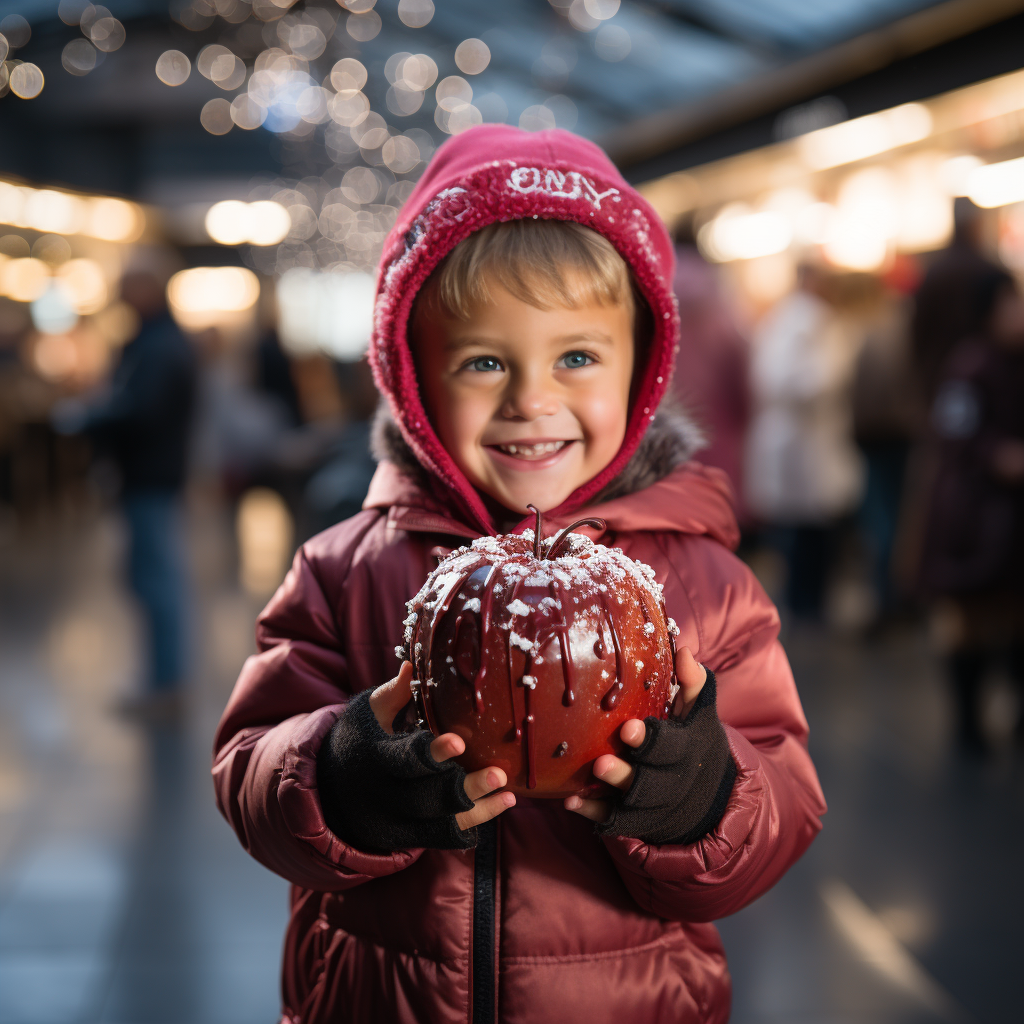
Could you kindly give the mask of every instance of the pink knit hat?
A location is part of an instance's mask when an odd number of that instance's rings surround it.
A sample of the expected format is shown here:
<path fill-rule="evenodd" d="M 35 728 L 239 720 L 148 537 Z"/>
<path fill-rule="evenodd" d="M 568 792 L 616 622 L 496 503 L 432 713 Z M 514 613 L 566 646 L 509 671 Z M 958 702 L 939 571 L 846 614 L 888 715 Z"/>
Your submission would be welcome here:
<path fill-rule="evenodd" d="M 680 324 L 671 285 L 675 257 L 667 232 L 654 210 L 622 177 L 599 146 L 560 129 L 532 133 L 504 125 L 482 125 L 455 136 L 438 149 L 385 241 L 378 281 L 374 323 L 369 356 L 378 388 L 387 396 L 394 419 L 417 458 L 483 531 L 494 534 L 493 522 L 480 497 L 440 442 L 424 410 L 406 331 L 416 292 L 441 260 L 471 233 L 499 221 L 535 218 L 580 222 L 604 235 L 627 261 L 654 317 L 654 336 L 635 396 L 622 446 L 610 464 L 550 513 L 562 516 L 584 505 L 621 471 L 635 451 L 669 383 Z"/>

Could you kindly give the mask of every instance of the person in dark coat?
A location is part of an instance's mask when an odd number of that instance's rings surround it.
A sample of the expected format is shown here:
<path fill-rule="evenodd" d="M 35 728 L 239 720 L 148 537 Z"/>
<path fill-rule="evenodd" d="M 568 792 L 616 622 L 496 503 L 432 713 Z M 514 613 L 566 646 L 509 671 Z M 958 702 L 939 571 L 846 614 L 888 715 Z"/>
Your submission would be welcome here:
<path fill-rule="evenodd" d="M 911 327 L 911 348 L 918 385 L 927 404 L 932 402 L 951 351 L 960 341 L 978 332 L 976 293 L 980 282 L 998 268 L 981 251 L 981 211 L 968 198 L 956 199 L 954 236 L 950 245 L 931 263 L 915 295 Z"/>
<path fill-rule="evenodd" d="M 186 476 L 191 425 L 198 373 L 194 350 L 167 310 L 163 280 L 151 271 L 129 271 L 121 281 L 121 299 L 135 310 L 142 322 L 137 334 L 124 348 L 105 394 L 78 410 L 77 415 L 64 415 L 63 428 L 88 433 L 117 465 L 121 479 L 121 502 L 129 533 L 129 580 L 145 614 L 148 630 L 147 675 L 145 692 L 124 700 L 122 710 L 145 718 L 168 718 L 178 713 L 186 667 L 186 635 L 187 601 L 180 504 Z"/>
<path fill-rule="evenodd" d="M 958 705 L 960 738 L 966 748 L 984 749 L 978 710 L 979 687 L 990 664 L 1001 656 L 1024 696 L 1024 300 L 1010 275 L 992 270 L 978 285 L 975 309 L 983 333 L 956 346 L 940 380 L 931 416 L 938 447 L 938 470 L 932 493 L 922 564 L 922 581 L 931 594 L 941 599 L 948 652 L 948 670 Z M 1024 718 L 1017 726 L 1018 739 L 1024 737 Z"/>

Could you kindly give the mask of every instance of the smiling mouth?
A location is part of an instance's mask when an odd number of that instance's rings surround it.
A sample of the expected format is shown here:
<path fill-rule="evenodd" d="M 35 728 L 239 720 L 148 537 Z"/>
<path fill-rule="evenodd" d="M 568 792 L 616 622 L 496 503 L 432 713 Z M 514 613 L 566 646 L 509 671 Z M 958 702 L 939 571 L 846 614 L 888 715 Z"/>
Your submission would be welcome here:
<path fill-rule="evenodd" d="M 535 443 L 515 443 L 494 445 L 490 446 L 508 456 L 527 460 L 544 458 L 560 451 L 573 442 L 568 440 L 560 440 Z"/>

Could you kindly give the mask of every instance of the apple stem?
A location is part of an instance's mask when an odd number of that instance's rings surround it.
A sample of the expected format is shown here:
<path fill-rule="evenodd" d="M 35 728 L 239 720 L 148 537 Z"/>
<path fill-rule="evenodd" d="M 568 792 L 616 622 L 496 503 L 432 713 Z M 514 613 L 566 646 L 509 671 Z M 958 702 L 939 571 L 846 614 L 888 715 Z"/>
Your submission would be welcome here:
<path fill-rule="evenodd" d="M 605 520 L 598 518 L 584 518 L 579 520 L 567 527 L 560 533 L 548 552 L 546 558 L 551 559 L 556 558 L 558 554 L 563 547 L 570 533 L 574 531 L 581 526 L 587 525 L 592 526 L 603 531 L 607 528 L 607 524 Z"/>
<path fill-rule="evenodd" d="M 542 555 L 541 543 L 542 533 L 542 514 L 540 510 L 532 504 L 528 504 L 526 507 L 535 513 L 536 518 L 536 522 L 534 534 L 534 541 L 533 545 L 535 558 L 541 559 Z"/>

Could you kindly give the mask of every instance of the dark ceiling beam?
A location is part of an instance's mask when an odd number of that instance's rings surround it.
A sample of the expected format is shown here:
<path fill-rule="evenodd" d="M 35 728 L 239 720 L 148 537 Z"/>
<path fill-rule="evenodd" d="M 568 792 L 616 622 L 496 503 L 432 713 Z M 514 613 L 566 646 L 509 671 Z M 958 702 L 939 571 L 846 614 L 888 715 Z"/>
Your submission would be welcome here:
<path fill-rule="evenodd" d="M 752 79 L 695 102 L 648 116 L 617 129 L 599 142 L 619 165 L 626 169 L 720 131 L 805 100 L 841 84 L 1003 20 L 1024 10 L 1024 0 L 952 0 Z"/>

